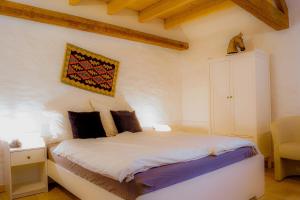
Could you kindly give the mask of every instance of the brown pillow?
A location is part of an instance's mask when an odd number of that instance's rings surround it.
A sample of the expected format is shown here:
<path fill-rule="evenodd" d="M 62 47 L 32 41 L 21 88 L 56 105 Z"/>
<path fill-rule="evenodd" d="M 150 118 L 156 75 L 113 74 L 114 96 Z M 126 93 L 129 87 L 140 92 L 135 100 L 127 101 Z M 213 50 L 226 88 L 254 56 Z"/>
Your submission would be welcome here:
<path fill-rule="evenodd" d="M 137 132 L 141 132 L 142 130 L 142 129 L 138 120 L 136 116 L 135 111 L 131 112 L 127 111 L 110 111 L 112 115 L 114 122 L 118 131 L 118 133 L 121 133 L 126 131 L 134 133 Z"/>
<path fill-rule="evenodd" d="M 73 136 L 73 138 L 79 138 L 84 139 L 91 138 L 106 137 L 106 134 L 102 125 L 99 112 L 76 112 L 68 111 L 69 118 L 71 125 Z"/>

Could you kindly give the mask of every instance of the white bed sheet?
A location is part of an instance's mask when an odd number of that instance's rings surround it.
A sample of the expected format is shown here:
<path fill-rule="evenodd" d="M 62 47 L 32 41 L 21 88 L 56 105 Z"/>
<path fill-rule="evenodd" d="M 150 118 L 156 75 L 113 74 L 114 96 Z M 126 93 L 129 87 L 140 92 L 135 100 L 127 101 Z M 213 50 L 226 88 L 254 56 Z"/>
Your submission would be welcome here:
<path fill-rule="evenodd" d="M 144 171 L 154 167 L 158 167 L 163 165 L 194 160 L 214 154 L 215 155 L 234 150 L 241 147 L 255 145 L 249 141 L 237 138 L 221 136 L 216 136 L 200 135 L 175 132 L 166 133 L 152 132 L 146 132 L 132 133 L 126 132 L 113 137 L 90 139 L 76 139 L 63 141 L 54 151 L 57 155 L 62 156 L 79 165 L 89 170 L 103 175 L 121 182 L 125 180 L 130 181 L 136 173 Z"/>

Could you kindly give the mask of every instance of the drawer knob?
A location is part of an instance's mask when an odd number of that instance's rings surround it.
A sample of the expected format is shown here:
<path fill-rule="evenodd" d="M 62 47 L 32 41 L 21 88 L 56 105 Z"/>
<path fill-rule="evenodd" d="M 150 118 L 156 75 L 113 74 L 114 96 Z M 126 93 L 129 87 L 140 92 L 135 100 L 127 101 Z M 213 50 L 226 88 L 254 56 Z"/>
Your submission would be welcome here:
<path fill-rule="evenodd" d="M 27 156 L 27 159 L 31 159 L 31 156 Z"/>

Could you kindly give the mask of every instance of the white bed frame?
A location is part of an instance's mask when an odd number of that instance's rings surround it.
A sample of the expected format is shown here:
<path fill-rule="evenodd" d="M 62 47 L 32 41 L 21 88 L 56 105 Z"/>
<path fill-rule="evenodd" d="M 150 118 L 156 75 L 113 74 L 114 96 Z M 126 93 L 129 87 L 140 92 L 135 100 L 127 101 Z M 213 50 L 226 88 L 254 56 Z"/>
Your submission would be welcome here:
<path fill-rule="evenodd" d="M 143 195 L 137 198 L 137 200 L 164 200 L 168 199 L 177 200 L 247 200 L 261 197 L 264 193 L 264 159 L 262 155 L 257 155 L 250 158 L 214 171 L 177 184 Z M 82 200 L 121 200 L 123 199 L 76 175 L 70 171 L 62 167 L 50 160 L 48 160 L 48 176 Z"/>

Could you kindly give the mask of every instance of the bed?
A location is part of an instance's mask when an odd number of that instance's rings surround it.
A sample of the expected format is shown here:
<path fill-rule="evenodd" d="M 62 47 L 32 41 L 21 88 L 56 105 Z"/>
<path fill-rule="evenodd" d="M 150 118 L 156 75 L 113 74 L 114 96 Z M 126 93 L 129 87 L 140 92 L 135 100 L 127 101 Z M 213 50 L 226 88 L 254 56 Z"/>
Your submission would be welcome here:
<path fill-rule="evenodd" d="M 172 152 L 177 151 L 176 156 L 172 155 L 168 162 L 156 166 L 152 165 L 153 159 L 148 163 L 149 157 L 137 163 L 147 163 L 148 168 L 132 172 L 127 174 L 133 174 L 132 179 L 125 179 L 132 176 L 123 176 L 119 179 L 120 176 L 109 176 L 101 171 L 101 174 L 92 166 L 86 166 L 81 160 L 85 158 L 77 157 L 77 160 L 72 157 L 77 148 L 82 148 L 89 149 L 81 143 L 91 146 L 94 141 L 74 141 L 70 142 L 71 146 L 66 145 L 60 148 L 58 144 L 48 146 L 48 176 L 79 198 L 85 200 L 107 199 L 112 200 L 120 200 L 124 199 L 129 200 L 153 200 L 178 199 L 200 200 L 198 199 L 211 200 L 219 199 L 226 200 L 245 200 L 258 198 L 262 196 L 264 192 L 264 161 L 263 157 L 256 149 L 253 145 L 248 142 L 225 137 L 199 136 L 194 134 L 180 133 L 149 133 L 125 133 L 118 137 L 105 139 L 107 142 L 96 140 L 97 147 L 114 144 L 120 145 L 125 145 L 124 151 L 132 148 L 134 152 L 137 150 L 142 151 L 139 146 L 152 146 L 144 152 L 151 150 L 157 149 L 165 143 L 169 143 L 162 150 L 155 150 L 153 154 L 162 155 L 161 152 L 167 152 L 170 157 L 168 150 Z M 56 153 L 57 149 L 61 149 L 70 151 L 69 157 Z M 187 150 L 194 150 L 200 146 L 209 148 L 205 148 L 194 155 Z M 188 159 L 183 162 L 177 162 L 178 154 L 185 153 L 180 159 Z M 209 155 L 205 155 L 206 150 L 210 151 Z M 138 157 L 146 153 L 137 153 Z M 118 168 L 116 169 L 123 169 L 125 165 Z M 160 155 L 160 162 L 164 157 Z M 215 150 L 214 156 L 210 153 Z M 105 154 L 104 149 L 99 149 Z M 114 154 L 112 153 L 112 159 L 114 159 Z M 114 166 L 108 164 L 109 168 Z M 91 157 L 97 157 L 96 154 Z"/>

